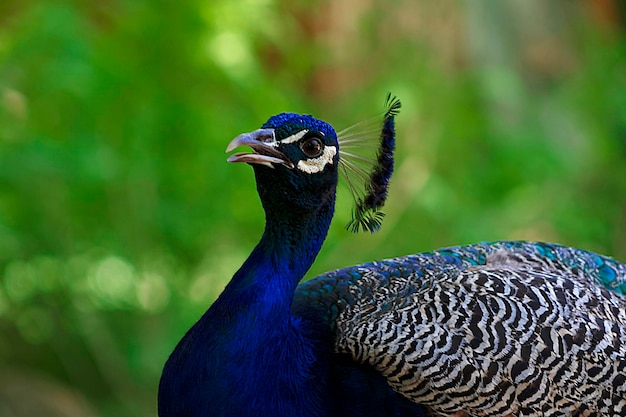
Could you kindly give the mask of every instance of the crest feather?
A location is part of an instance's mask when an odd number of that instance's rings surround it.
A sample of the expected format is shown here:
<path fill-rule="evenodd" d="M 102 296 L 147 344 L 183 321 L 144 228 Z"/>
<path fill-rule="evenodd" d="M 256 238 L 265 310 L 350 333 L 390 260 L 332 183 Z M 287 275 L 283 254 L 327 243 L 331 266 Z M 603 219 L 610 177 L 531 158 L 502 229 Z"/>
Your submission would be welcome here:
<path fill-rule="evenodd" d="M 395 137 L 395 117 L 400 111 L 401 103 L 398 98 L 388 93 L 386 99 L 386 109 L 383 115 L 382 124 L 373 129 L 371 120 L 364 122 L 366 128 L 361 130 L 362 124 L 358 124 L 342 131 L 338 134 L 341 156 L 340 163 L 355 201 L 352 219 L 345 228 L 355 233 L 362 230 L 374 233 L 380 229 L 384 215 L 380 210 L 387 200 L 390 179 L 393 173 L 394 165 Z M 368 146 L 367 139 L 375 132 L 379 132 L 378 143 L 375 159 L 371 159 L 357 154 L 342 151 L 344 147 L 351 148 L 364 147 Z M 364 183 L 363 187 L 358 187 L 354 184 L 352 174 L 358 181 Z M 362 166 L 367 164 L 372 168 L 368 171 Z"/>

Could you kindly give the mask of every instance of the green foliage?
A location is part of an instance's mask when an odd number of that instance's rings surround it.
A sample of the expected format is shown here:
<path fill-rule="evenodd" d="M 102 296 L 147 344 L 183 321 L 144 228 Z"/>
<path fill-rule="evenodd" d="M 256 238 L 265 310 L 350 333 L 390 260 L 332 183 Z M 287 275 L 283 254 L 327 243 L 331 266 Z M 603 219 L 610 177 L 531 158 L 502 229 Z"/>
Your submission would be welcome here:
<path fill-rule="evenodd" d="M 253 247 L 262 230 L 263 220 L 250 168 L 226 164 L 225 146 L 236 134 L 258 128 L 269 116 L 281 111 L 310 112 L 342 128 L 381 110 L 388 90 L 402 98 L 403 108 L 397 119 L 399 158 L 382 229 L 377 235 L 353 235 L 344 231 L 352 205 L 347 188 L 340 190 L 337 213 L 328 241 L 309 276 L 358 262 L 484 240 L 524 239 L 553 241 L 601 252 L 626 261 L 626 70 L 624 34 L 570 6 L 554 29 L 538 35 L 529 22 L 505 7 L 477 14 L 476 5 L 445 2 L 439 10 L 426 1 L 374 6 L 370 11 L 351 1 L 324 2 L 316 6 L 270 0 L 225 1 L 35 2 L 8 0 L 0 8 L 0 361 L 45 372 L 82 392 L 103 415 L 155 415 L 156 388 L 162 364 L 182 334 L 210 304 Z M 529 1 L 550 27 L 551 16 L 538 0 Z M 517 21 L 509 27 L 491 25 L 501 13 Z M 438 15 L 439 23 L 426 23 L 419 16 Z"/>

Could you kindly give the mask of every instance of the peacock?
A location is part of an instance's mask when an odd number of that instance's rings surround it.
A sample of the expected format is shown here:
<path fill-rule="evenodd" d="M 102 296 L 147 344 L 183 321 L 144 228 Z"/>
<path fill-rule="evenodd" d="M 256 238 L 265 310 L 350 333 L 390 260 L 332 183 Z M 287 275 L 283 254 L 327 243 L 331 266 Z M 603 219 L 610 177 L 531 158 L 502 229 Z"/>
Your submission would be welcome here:
<path fill-rule="evenodd" d="M 158 406 L 159 417 L 259 416 L 339 417 L 462 416 L 626 416 L 626 265 L 594 253 L 548 243 L 506 241 L 460 246 L 343 268 L 299 284 L 319 253 L 333 217 L 339 173 L 345 172 L 356 203 L 349 229 L 375 231 L 380 227 L 394 161 L 395 121 L 401 102 L 388 95 L 386 110 L 374 121 L 377 152 L 367 169 L 357 162 L 369 160 L 350 150 L 360 141 L 371 137 L 372 123 L 356 126 L 337 133 L 331 125 L 309 115 L 282 113 L 270 118 L 259 130 L 237 136 L 227 147 L 227 152 L 246 145 L 253 152 L 232 154 L 228 161 L 251 164 L 267 222 L 261 240 L 215 302 L 183 337 L 165 364 L 159 387 Z"/>

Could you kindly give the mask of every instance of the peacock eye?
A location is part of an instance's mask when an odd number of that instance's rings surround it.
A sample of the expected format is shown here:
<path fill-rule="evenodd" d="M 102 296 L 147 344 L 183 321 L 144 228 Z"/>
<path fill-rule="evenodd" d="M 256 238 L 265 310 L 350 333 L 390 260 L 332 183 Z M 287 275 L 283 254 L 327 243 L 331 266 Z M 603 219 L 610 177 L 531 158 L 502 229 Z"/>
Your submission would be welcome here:
<path fill-rule="evenodd" d="M 301 143 L 300 147 L 305 156 L 309 158 L 317 158 L 322 154 L 324 146 L 320 139 L 316 137 L 310 137 Z"/>

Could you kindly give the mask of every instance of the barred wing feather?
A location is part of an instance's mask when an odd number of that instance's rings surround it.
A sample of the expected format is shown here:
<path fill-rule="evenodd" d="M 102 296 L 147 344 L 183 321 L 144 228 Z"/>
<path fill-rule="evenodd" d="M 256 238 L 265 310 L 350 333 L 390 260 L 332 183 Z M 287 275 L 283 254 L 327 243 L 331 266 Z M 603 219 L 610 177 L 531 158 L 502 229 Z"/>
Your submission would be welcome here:
<path fill-rule="evenodd" d="M 328 317 L 334 327 L 336 352 L 349 354 L 355 361 L 372 366 L 383 375 L 394 390 L 442 415 L 451 415 L 460 409 L 477 416 L 626 416 L 626 298 L 621 294 L 626 286 L 626 265 L 592 253 L 555 245 L 519 242 L 501 242 L 454 248 L 367 264 L 334 272 L 301 285 L 303 293 L 331 306 Z"/>

